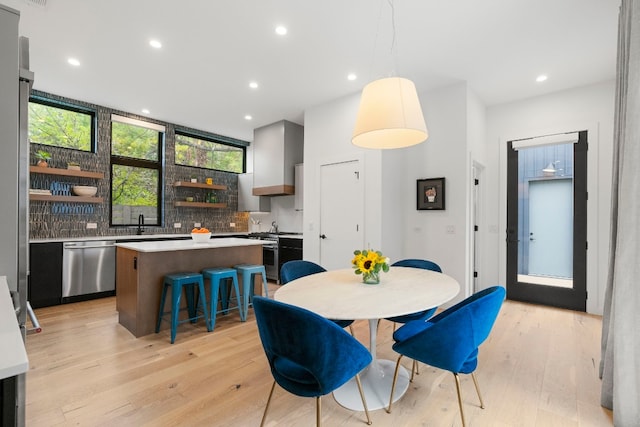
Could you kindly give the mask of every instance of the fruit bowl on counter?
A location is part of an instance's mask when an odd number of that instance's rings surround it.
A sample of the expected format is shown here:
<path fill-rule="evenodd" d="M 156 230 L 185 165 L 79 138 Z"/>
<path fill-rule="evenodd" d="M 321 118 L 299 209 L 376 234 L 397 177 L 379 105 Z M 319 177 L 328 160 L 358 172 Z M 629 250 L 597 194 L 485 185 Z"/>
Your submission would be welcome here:
<path fill-rule="evenodd" d="M 208 229 L 204 228 L 194 228 L 191 233 L 192 240 L 196 243 L 205 243 L 209 241 L 211 237 L 211 233 Z"/>
<path fill-rule="evenodd" d="M 72 186 L 72 190 L 73 194 L 77 196 L 90 197 L 94 196 L 97 192 L 97 187 L 93 186 L 87 186 L 75 185 L 77 186 Z"/>

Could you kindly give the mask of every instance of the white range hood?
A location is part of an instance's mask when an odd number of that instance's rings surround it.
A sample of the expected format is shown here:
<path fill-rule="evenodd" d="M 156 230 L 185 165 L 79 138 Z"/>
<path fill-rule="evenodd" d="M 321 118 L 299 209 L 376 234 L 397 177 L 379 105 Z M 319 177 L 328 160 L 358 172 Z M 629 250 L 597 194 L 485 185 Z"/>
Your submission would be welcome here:
<path fill-rule="evenodd" d="M 295 165 L 303 162 L 303 150 L 304 130 L 303 126 L 283 120 L 272 124 L 258 128 L 254 130 L 253 152 L 254 170 L 252 195 L 257 196 L 278 196 L 295 194 Z"/>

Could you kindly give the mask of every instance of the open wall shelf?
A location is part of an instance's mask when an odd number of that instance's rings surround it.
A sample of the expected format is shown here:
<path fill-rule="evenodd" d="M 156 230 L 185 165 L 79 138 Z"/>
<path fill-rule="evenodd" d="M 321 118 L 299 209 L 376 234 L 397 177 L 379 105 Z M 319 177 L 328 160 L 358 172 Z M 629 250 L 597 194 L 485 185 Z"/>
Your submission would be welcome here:
<path fill-rule="evenodd" d="M 103 198 L 99 197 L 70 196 L 57 195 L 29 194 L 29 200 L 32 201 L 57 202 L 87 203 L 94 203 L 98 204 L 103 202 Z"/>
<path fill-rule="evenodd" d="M 219 209 L 223 209 L 227 207 L 227 203 L 214 203 L 198 202 L 177 201 L 173 202 L 175 207 L 185 207 L 202 208 Z"/>
<path fill-rule="evenodd" d="M 182 187 L 195 188 L 215 190 L 227 190 L 227 186 L 223 185 L 211 184 L 211 185 L 204 183 L 195 183 L 183 181 L 177 181 L 172 185 L 175 187 Z"/>
<path fill-rule="evenodd" d="M 100 172 L 96 172 L 81 170 L 61 169 L 48 167 L 30 166 L 29 170 L 31 174 L 32 173 L 51 175 L 65 176 L 76 177 L 81 177 L 99 179 L 104 179 L 104 174 Z"/>

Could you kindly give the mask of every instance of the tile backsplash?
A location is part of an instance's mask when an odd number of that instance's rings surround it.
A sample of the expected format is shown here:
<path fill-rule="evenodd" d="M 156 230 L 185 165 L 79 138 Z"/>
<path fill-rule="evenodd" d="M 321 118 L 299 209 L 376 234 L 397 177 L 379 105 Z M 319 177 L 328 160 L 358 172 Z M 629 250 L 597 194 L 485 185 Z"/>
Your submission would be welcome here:
<path fill-rule="evenodd" d="M 136 227 L 126 226 L 110 227 L 110 176 L 111 114 L 115 114 L 162 125 L 166 128 L 165 139 L 163 219 L 161 227 L 145 226 L 145 234 L 181 234 L 190 232 L 196 222 L 216 232 L 248 232 L 249 213 L 237 211 L 237 174 L 176 165 L 174 158 L 175 125 L 111 109 L 40 92 L 32 91 L 36 95 L 95 109 L 97 118 L 97 147 L 94 153 L 32 143 L 30 147 L 30 164 L 35 165 L 34 153 L 42 148 L 52 154 L 49 166 L 66 170 L 68 162 L 78 162 L 83 170 L 104 173 L 104 179 L 30 173 L 30 188 L 49 189 L 65 192 L 72 185 L 92 185 L 98 188 L 96 196 L 103 199 L 103 203 L 67 203 L 30 200 L 30 239 L 80 238 L 84 237 L 128 235 L 135 234 Z M 228 189 L 216 191 L 218 202 L 227 204 L 226 208 L 219 209 L 184 207 L 174 207 L 174 201 L 192 197 L 203 200 L 207 190 L 172 186 L 175 181 L 187 181 L 194 175 L 200 183 L 211 177 L 215 184 L 225 185 Z M 95 224 L 95 228 L 87 228 L 87 224 Z M 181 228 L 173 228 L 178 222 Z"/>

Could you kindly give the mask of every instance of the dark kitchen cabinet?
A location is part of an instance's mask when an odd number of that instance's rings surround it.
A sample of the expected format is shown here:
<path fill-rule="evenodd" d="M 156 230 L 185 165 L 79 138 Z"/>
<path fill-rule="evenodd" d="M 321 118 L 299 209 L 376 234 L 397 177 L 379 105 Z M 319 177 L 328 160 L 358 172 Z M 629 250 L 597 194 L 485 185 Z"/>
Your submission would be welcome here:
<path fill-rule="evenodd" d="M 302 252 L 303 240 L 302 238 L 291 238 L 279 237 L 279 241 L 278 254 L 279 261 L 278 272 L 284 263 L 288 261 L 297 260 L 302 260 L 303 256 Z"/>
<path fill-rule="evenodd" d="M 33 308 L 37 308 L 61 304 L 62 296 L 62 286 L 63 246 L 62 242 L 52 242 L 48 243 L 30 243 L 29 270 L 30 270 L 29 281 L 28 299 Z"/>

